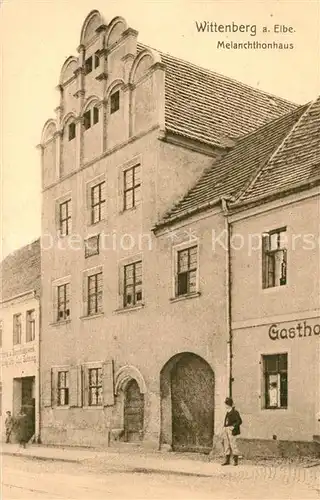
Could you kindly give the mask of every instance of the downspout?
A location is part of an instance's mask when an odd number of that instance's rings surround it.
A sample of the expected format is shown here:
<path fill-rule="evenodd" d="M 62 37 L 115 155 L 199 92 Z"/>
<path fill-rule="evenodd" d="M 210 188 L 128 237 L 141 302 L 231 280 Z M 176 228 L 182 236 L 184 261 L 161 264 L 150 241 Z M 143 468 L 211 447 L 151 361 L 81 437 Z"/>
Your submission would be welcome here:
<path fill-rule="evenodd" d="M 231 247 L 230 243 L 231 239 L 231 227 L 229 223 L 228 216 L 228 211 L 227 200 L 224 198 L 221 199 L 222 204 L 222 208 L 225 219 L 226 248 L 225 273 L 226 271 L 226 317 L 228 337 L 227 344 L 228 348 L 227 353 L 227 361 L 228 383 L 228 394 L 232 399 L 233 371 L 233 342 L 231 321 L 232 313 L 231 307 L 232 307 L 231 300 L 232 302 L 231 289 L 232 282 L 231 273 Z"/>
<path fill-rule="evenodd" d="M 38 324 L 37 347 L 37 367 L 36 371 L 37 377 L 37 394 L 36 417 L 36 436 L 35 436 L 37 444 L 41 444 L 41 419 L 40 400 L 41 388 L 40 381 L 40 352 L 41 330 L 42 321 L 41 310 L 41 299 L 40 295 L 35 295 L 38 300 L 38 311 L 39 317 Z"/>

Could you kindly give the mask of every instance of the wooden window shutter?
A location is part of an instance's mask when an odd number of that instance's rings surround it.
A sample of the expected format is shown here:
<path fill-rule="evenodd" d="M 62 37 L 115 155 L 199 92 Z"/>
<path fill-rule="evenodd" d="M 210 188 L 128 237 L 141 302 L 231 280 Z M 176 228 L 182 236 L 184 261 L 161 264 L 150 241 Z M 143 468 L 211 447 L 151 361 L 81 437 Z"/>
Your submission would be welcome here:
<path fill-rule="evenodd" d="M 262 274 L 262 285 L 263 289 L 267 288 L 268 286 L 268 261 L 267 263 L 268 257 L 267 253 L 269 246 L 269 235 L 267 234 L 263 234 L 262 237 L 262 270 L 261 268 Z"/>
<path fill-rule="evenodd" d="M 43 407 L 51 407 L 52 405 L 52 389 L 53 391 L 52 382 L 52 370 L 46 370 L 42 375 L 42 391 L 41 389 L 42 403 Z"/>
<path fill-rule="evenodd" d="M 103 406 L 114 406 L 114 377 L 113 360 L 103 362 L 102 371 L 103 394 Z"/>
<path fill-rule="evenodd" d="M 75 366 L 70 368 L 69 373 L 69 407 L 78 407 L 82 406 L 82 379 L 81 366 Z"/>

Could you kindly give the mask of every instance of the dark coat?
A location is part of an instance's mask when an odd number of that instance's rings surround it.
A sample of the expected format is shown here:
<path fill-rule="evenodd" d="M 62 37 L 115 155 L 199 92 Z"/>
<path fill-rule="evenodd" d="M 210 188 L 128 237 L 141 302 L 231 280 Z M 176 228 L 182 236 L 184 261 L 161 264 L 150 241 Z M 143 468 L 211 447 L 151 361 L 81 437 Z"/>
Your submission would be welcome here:
<path fill-rule="evenodd" d="M 19 415 L 16 422 L 16 434 L 19 442 L 22 443 L 27 443 L 29 440 L 31 436 L 30 435 L 30 428 L 29 419 L 27 415 Z"/>
<path fill-rule="evenodd" d="M 240 434 L 240 427 L 242 423 L 242 420 L 240 415 L 238 411 L 234 408 L 232 408 L 231 411 L 226 413 L 224 424 L 224 427 L 228 427 L 233 426 L 234 428 L 232 431 L 232 435 L 236 436 Z"/>

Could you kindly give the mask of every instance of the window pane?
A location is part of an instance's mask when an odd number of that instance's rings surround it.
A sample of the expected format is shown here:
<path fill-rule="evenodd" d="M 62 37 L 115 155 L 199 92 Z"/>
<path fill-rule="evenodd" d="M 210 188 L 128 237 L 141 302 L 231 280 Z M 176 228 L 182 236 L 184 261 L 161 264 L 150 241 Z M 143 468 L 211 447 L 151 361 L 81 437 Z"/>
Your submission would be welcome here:
<path fill-rule="evenodd" d="M 285 231 L 281 231 L 279 235 L 279 244 L 280 248 L 287 248 L 287 232 Z"/>
<path fill-rule="evenodd" d="M 277 357 L 276 355 L 274 356 L 267 356 L 264 358 L 265 366 L 265 372 L 270 373 L 277 373 Z"/>
<path fill-rule="evenodd" d="M 269 375 L 267 378 L 268 401 L 267 406 L 272 407 L 278 407 L 278 390 L 279 392 L 278 385 L 278 375 L 276 374 L 272 374 L 274 375 Z"/>
<path fill-rule="evenodd" d="M 280 406 L 283 407 L 287 407 L 288 401 L 288 386 L 287 373 L 281 373 L 280 378 Z"/>
<path fill-rule="evenodd" d="M 197 267 L 197 247 L 192 247 L 189 252 L 190 256 L 190 268 L 193 269 Z"/>
<path fill-rule="evenodd" d="M 178 275 L 178 289 L 177 291 L 178 295 L 182 295 L 187 293 L 188 291 L 188 274 L 189 273 L 185 272 Z"/>
<path fill-rule="evenodd" d="M 96 107 L 94 107 L 93 110 L 93 124 L 95 124 L 99 122 L 99 109 Z"/>
<path fill-rule="evenodd" d="M 196 271 L 190 271 L 189 274 L 189 292 L 191 293 L 196 292 Z"/>
<path fill-rule="evenodd" d="M 129 209 L 133 207 L 133 192 L 132 190 L 125 192 L 125 202 L 124 207 L 125 209 Z"/>
<path fill-rule="evenodd" d="M 276 250 L 278 247 L 278 233 L 272 233 L 270 236 L 270 250 Z"/>
<path fill-rule="evenodd" d="M 278 356 L 278 367 L 280 371 L 285 370 L 286 372 L 287 368 L 287 354 L 283 354 Z"/>
<path fill-rule="evenodd" d="M 187 271 L 188 269 L 188 250 L 178 251 L 178 271 L 180 272 Z"/>
<path fill-rule="evenodd" d="M 134 166 L 134 182 L 135 186 L 141 183 L 141 168 L 140 166 L 136 166 L 135 168 Z"/>
<path fill-rule="evenodd" d="M 139 186 L 134 189 L 134 206 L 137 206 L 141 201 L 141 187 Z"/>
<path fill-rule="evenodd" d="M 125 189 L 128 189 L 133 187 L 133 169 L 129 169 L 124 172 L 124 185 Z"/>

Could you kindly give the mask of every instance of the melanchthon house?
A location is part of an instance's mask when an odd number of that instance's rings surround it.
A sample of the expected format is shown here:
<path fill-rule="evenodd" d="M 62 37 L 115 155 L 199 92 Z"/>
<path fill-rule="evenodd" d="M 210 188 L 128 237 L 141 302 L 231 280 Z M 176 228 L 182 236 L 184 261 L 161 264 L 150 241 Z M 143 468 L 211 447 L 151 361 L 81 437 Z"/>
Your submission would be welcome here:
<path fill-rule="evenodd" d="M 55 117 L 44 124 L 40 146 L 42 166 L 42 330 L 41 353 L 41 440 L 46 443 L 108 446 L 113 443 L 132 442 L 158 449 L 210 451 L 224 419 L 224 397 L 232 394 L 244 416 L 243 447 L 250 437 L 258 441 L 305 440 L 311 443 L 316 430 L 319 352 L 316 322 L 319 315 L 318 248 L 306 254 L 299 249 L 293 253 L 285 237 L 302 230 L 318 233 L 316 156 L 319 152 L 318 115 L 317 104 L 301 107 L 143 45 L 138 40 L 138 33 L 119 16 L 107 24 L 98 11 L 92 11 L 82 25 L 77 57 L 70 56 L 61 68 L 58 89 L 60 98 Z M 275 329 L 291 328 L 306 320 L 315 333 L 302 339 L 273 338 Z M 261 249 L 254 252 L 245 250 L 251 230 L 261 235 Z M 243 234 L 244 244 L 237 250 L 232 237 L 235 232 Z"/>

